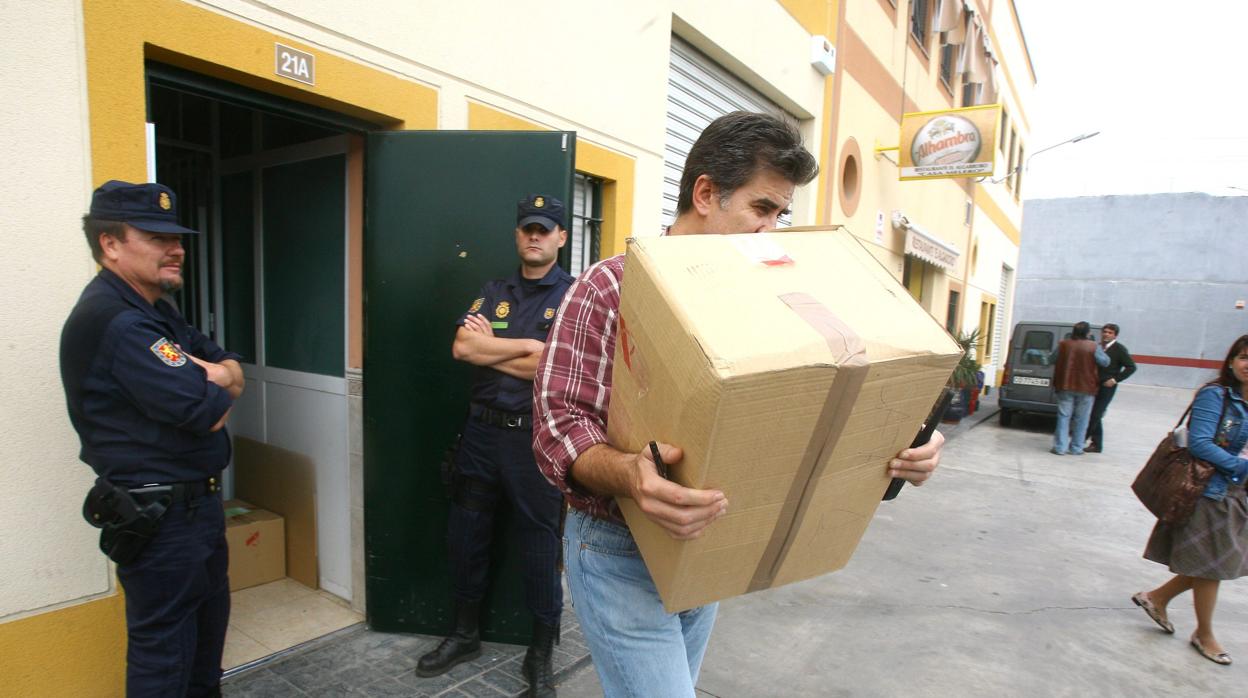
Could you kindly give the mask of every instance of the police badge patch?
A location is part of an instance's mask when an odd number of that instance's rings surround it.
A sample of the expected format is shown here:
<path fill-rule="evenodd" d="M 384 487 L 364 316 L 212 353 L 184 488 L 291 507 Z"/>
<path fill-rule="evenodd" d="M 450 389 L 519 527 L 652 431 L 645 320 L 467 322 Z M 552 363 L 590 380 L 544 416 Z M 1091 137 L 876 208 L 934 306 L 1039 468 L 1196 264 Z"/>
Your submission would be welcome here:
<path fill-rule="evenodd" d="M 166 364 L 172 367 L 179 367 L 187 364 L 187 357 L 173 344 L 166 337 L 162 337 L 150 346 L 150 350 L 162 361 Z"/>
<path fill-rule="evenodd" d="M 510 305 L 508 301 L 500 301 L 495 309 L 495 316 L 500 319 L 505 318 L 510 314 Z"/>
<path fill-rule="evenodd" d="M 483 304 L 485 299 L 482 297 L 476 299 L 469 308 L 468 313 L 475 313 L 479 311 Z"/>

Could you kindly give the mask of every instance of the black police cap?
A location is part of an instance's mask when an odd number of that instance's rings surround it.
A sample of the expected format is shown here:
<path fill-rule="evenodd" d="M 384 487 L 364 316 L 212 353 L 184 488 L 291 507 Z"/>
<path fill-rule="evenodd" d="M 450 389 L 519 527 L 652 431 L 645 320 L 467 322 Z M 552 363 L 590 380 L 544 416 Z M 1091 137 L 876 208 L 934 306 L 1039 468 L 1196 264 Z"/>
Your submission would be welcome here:
<path fill-rule="evenodd" d="M 542 195 L 532 194 L 519 202 L 517 209 L 517 226 L 523 228 L 531 223 L 537 223 L 549 230 L 553 229 L 557 226 L 566 229 L 563 203 L 555 198 Z"/>
<path fill-rule="evenodd" d="M 135 184 L 117 180 L 110 180 L 94 191 L 89 213 L 92 218 L 122 222 L 144 231 L 165 234 L 195 234 L 199 232 L 178 224 L 175 193 L 168 187 L 157 183 Z"/>

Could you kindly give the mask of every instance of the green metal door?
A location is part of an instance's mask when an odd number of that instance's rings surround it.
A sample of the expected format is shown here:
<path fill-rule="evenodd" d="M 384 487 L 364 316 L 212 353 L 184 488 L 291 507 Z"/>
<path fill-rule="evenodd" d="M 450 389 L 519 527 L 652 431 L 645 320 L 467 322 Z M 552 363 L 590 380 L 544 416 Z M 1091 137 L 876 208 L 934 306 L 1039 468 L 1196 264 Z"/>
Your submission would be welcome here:
<path fill-rule="evenodd" d="M 467 414 L 469 367 L 450 358 L 456 318 L 466 310 L 485 281 L 510 274 L 518 265 L 514 237 L 516 203 L 529 193 L 546 193 L 571 203 L 575 134 L 562 132 L 432 132 L 378 132 L 368 135 L 365 217 L 364 504 L 368 622 L 376 630 L 442 634 L 451 630 L 451 594 L 446 548 L 447 497 L 439 476 L 439 462 Z M 494 537 L 492 584 L 483 621 L 483 635 L 493 641 L 528 643 L 532 620 L 523 600 L 517 538 L 510 533 L 510 512 L 503 510 Z"/>

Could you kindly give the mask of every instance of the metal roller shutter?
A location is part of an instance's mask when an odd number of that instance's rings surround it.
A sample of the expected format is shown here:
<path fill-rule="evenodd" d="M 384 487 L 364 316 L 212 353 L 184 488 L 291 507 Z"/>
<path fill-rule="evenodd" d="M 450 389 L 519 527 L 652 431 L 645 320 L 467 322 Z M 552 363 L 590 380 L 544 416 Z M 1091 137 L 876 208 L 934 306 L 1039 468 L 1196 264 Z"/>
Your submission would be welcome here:
<path fill-rule="evenodd" d="M 663 226 L 673 223 L 679 192 L 680 176 L 689 150 L 702 130 L 715 118 L 736 110 L 771 113 L 796 123 L 797 119 L 684 41 L 672 36 L 669 74 L 667 124 L 664 160 Z M 780 222 L 781 228 L 790 224 L 786 215 Z"/>

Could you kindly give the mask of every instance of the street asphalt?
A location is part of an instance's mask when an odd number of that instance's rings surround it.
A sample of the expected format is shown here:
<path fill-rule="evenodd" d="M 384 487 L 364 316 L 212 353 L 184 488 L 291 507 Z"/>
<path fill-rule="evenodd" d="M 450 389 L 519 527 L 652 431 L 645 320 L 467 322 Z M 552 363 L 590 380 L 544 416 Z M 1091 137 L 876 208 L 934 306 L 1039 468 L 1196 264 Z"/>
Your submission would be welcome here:
<path fill-rule="evenodd" d="M 1187 643 L 1195 624 L 1190 594 L 1177 598 L 1169 611 L 1177 634 L 1166 635 L 1129 601 L 1133 592 L 1154 587 L 1167 578 L 1167 569 L 1140 557 L 1154 519 L 1136 500 L 1129 485 L 1155 446 L 1185 408 L 1191 391 L 1126 384 L 1121 387 L 1106 416 L 1106 452 L 1081 456 L 1050 455 L 1053 418 L 1028 417 L 1005 429 L 997 423 L 993 401 L 959 426 L 943 429 L 950 435 L 937 476 L 921 488 L 905 488 L 896 501 L 883 503 L 848 567 L 824 577 L 723 602 L 698 685 L 699 694 L 723 698 L 771 696 L 1244 696 L 1248 663 L 1248 579 L 1222 584 L 1214 631 L 1237 664 L 1223 668 L 1200 657 Z M 592 665 L 585 665 L 558 687 L 562 698 L 602 696 Z"/>

